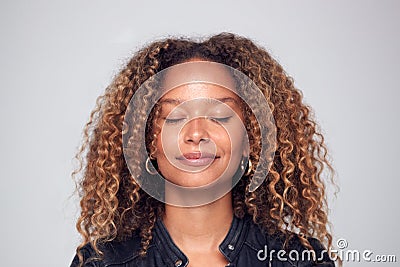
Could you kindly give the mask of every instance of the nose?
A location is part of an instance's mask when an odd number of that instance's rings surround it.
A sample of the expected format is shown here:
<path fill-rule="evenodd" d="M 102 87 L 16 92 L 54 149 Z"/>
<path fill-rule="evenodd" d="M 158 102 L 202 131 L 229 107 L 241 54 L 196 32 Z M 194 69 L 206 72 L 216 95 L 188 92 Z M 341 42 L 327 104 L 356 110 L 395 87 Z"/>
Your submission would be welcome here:
<path fill-rule="evenodd" d="M 209 135 L 207 128 L 207 122 L 205 118 L 196 118 L 191 120 L 183 127 L 182 132 L 183 137 L 185 143 L 189 143 L 196 144 L 196 145 L 202 142 L 207 142 L 210 140 Z"/>

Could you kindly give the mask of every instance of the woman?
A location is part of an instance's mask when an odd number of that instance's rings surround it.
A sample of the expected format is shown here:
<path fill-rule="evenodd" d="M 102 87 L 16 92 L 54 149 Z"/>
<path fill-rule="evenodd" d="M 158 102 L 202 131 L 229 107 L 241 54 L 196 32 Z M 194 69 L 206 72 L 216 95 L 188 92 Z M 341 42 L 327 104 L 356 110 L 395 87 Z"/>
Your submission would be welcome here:
<path fill-rule="evenodd" d="M 85 140 L 78 157 L 85 153 L 83 176 L 79 184 L 81 199 L 81 213 L 76 226 L 83 238 L 71 266 L 319 266 L 335 266 L 325 249 L 331 246 L 332 238 L 328 228 L 325 188 L 322 176 L 323 169 L 331 170 L 323 139 L 310 115 L 310 108 L 303 104 L 300 91 L 295 88 L 291 79 L 268 53 L 248 39 L 227 33 L 222 33 L 201 42 L 183 39 L 168 39 L 153 43 L 136 53 L 100 98 L 85 129 Z"/>

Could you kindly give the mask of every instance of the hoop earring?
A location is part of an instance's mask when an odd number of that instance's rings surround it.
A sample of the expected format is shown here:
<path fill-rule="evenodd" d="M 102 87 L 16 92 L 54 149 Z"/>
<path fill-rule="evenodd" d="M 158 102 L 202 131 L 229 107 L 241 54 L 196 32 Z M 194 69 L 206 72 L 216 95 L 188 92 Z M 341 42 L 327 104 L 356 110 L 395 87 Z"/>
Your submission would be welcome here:
<path fill-rule="evenodd" d="M 249 176 L 251 174 L 252 168 L 252 163 L 250 159 L 248 161 L 248 168 L 246 174 L 245 172 L 245 176 Z"/>
<path fill-rule="evenodd" d="M 245 172 L 244 176 L 249 176 L 251 174 L 252 168 L 252 163 L 250 159 L 248 159 L 248 167 L 246 173 Z M 244 172 L 245 171 L 244 160 L 242 159 L 241 163 L 241 167 L 240 165 L 242 171 Z"/>
<path fill-rule="evenodd" d="M 150 175 L 154 175 L 158 173 L 158 171 L 154 169 L 154 165 L 153 168 L 150 167 L 150 160 L 149 156 L 146 160 L 145 166 L 146 170 Z M 151 170 L 152 168 L 154 170 Z"/>

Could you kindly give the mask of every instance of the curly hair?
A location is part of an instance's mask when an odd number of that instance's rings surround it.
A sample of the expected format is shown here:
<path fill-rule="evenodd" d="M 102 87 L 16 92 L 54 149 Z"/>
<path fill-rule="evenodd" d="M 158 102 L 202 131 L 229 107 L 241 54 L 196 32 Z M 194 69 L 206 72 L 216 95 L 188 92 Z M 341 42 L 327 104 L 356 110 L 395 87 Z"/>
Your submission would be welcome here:
<path fill-rule="evenodd" d="M 80 163 L 80 167 L 72 173 L 74 178 L 80 172 L 82 177 L 77 182 L 80 198 L 81 213 L 76 225 L 83 239 L 76 252 L 82 263 L 81 248 L 89 242 L 98 254 L 102 255 L 99 244 L 116 239 L 125 239 L 137 231 L 141 238 L 141 249 L 140 253 L 143 257 L 152 239 L 152 232 L 156 219 L 164 213 L 164 204 L 143 191 L 128 169 L 123 153 L 123 146 L 124 116 L 132 96 L 147 79 L 159 72 L 171 66 L 198 58 L 227 65 L 244 73 L 259 87 L 270 106 L 277 127 L 275 155 L 267 177 L 258 189 L 252 192 L 247 188 L 251 178 L 245 175 L 232 190 L 233 207 L 235 216 L 241 218 L 247 214 L 251 215 L 254 222 L 270 233 L 284 232 L 288 241 L 295 231 L 305 247 L 312 249 L 307 237 L 315 237 L 328 247 L 332 245 L 324 178 L 326 169 L 333 183 L 333 169 L 328 159 L 324 138 L 312 116 L 311 108 L 303 103 L 302 94 L 294 85 L 293 81 L 267 51 L 246 38 L 230 33 L 222 33 L 201 41 L 196 41 L 184 38 L 171 38 L 154 42 L 135 53 L 98 100 L 96 105 L 84 130 L 84 140 L 76 156 Z M 260 144 L 259 127 L 247 109 L 246 126 L 250 142 L 250 159 L 254 164 L 259 161 Z M 141 157 L 137 157 L 137 176 L 144 172 L 144 163 Z M 146 144 L 151 145 L 155 135 L 150 131 L 146 138 Z M 145 100 L 142 105 L 150 105 Z"/>

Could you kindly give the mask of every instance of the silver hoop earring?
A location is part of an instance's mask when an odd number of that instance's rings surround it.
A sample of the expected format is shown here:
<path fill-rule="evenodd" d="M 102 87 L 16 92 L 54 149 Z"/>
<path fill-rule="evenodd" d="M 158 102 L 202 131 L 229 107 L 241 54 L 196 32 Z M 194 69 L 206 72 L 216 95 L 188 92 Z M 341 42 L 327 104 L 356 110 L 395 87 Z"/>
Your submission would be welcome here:
<path fill-rule="evenodd" d="M 249 176 L 251 174 L 252 168 L 252 163 L 250 159 L 248 159 L 248 167 L 246 173 L 243 175 L 245 176 Z M 242 171 L 245 172 L 244 160 L 245 159 L 242 159 L 241 163 L 241 167 L 240 165 Z"/>
<path fill-rule="evenodd" d="M 245 176 L 249 176 L 251 174 L 252 168 L 252 163 L 250 159 L 248 161 L 248 168 L 246 173 Z"/>
<path fill-rule="evenodd" d="M 153 167 L 150 167 L 150 159 L 149 156 L 146 160 L 145 166 L 146 170 L 150 175 L 154 175 L 158 173 L 158 171 L 154 169 L 154 165 Z"/>

